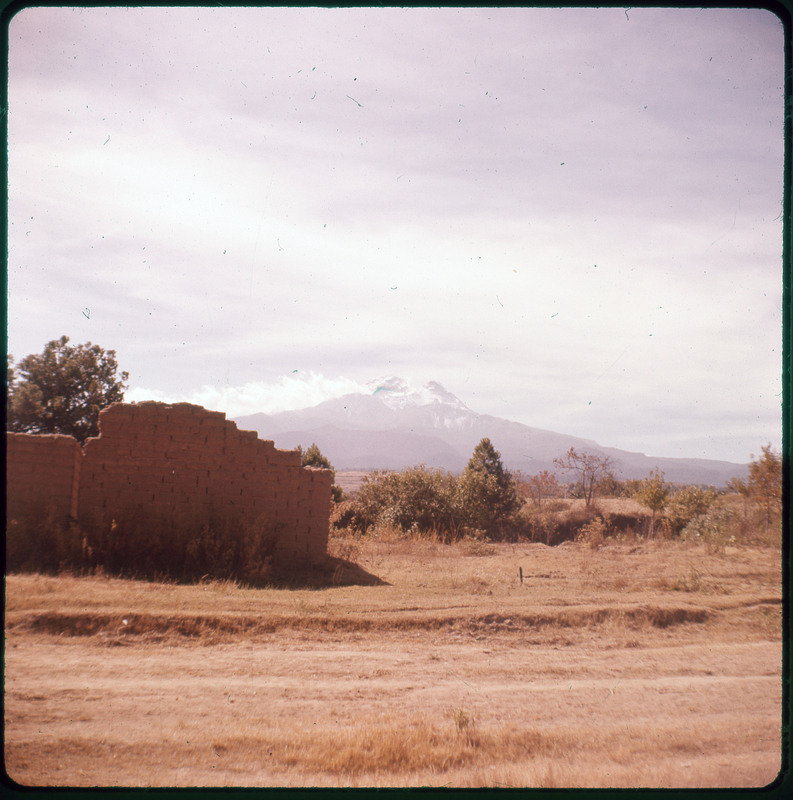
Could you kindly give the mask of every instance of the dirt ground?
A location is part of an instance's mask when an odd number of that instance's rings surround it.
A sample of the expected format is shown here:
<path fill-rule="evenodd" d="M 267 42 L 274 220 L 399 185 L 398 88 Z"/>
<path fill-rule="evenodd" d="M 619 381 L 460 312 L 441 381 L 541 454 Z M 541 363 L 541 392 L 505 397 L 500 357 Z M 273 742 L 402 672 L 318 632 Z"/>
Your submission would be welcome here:
<path fill-rule="evenodd" d="M 338 546 L 390 585 L 334 588 L 320 591 L 250 590 L 223 583 L 189 587 L 94 578 L 10 576 L 7 581 L 5 676 L 5 767 L 19 784 L 58 786 L 327 786 L 761 787 L 775 780 L 780 769 L 782 703 L 779 550 L 742 549 L 715 555 L 683 545 L 602 548 L 505 545 L 337 542 Z"/>

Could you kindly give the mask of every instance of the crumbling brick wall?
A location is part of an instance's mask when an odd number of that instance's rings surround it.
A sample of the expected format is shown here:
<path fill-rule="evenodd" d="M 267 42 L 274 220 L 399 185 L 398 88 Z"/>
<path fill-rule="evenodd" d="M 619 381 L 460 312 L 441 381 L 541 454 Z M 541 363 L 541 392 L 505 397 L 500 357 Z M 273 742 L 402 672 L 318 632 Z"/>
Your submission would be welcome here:
<path fill-rule="evenodd" d="M 50 513 L 65 520 L 77 516 L 78 497 L 82 452 L 78 442 L 72 436 L 60 435 L 33 435 L 18 433 L 7 433 L 7 453 L 6 498 L 8 519 L 18 518 L 31 512 Z"/>
<path fill-rule="evenodd" d="M 259 440 L 255 432 L 242 431 L 221 412 L 212 412 L 195 405 L 147 402 L 136 404 L 114 404 L 101 411 L 99 421 L 100 436 L 87 440 L 82 450 L 71 437 L 46 437 L 15 434 L 31 444 L 9 443 L 8 460 L 9 492 L 23 496 L 36 481 L 30 464 L 47 462 L 57 447 L 64 448 L 60 440 L 73 443 L 83 464 L 75 468 L 79 487 L 71 499 L 70 512 L 80 521 L 109 524 L 116 515 L 134 514 L 139 520 L 161 525 L 173 524 L 181 518 L 228 512 L 236 519 L 266 519 L 279 532 L 274 557 L 278 563 L 291 564 L 315 560 L 326 554 L 331 498 L 331 471 L 300 467 L 300 452 L 276 450 L 272 441 Z M 57 470 L 64 472 L 53 485 L 66 486 L 65 462 L 59 457 Z"/>

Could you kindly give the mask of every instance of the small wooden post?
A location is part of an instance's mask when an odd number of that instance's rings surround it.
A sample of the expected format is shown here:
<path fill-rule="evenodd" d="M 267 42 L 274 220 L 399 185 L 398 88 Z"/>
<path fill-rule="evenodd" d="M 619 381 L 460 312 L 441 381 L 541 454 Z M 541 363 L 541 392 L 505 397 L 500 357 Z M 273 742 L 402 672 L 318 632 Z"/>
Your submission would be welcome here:
<path fill-rule="evenodd" d="M 520 582 L 522 585 L 523 581 L 523 576 L 522 565 L 519 569 Z"/>

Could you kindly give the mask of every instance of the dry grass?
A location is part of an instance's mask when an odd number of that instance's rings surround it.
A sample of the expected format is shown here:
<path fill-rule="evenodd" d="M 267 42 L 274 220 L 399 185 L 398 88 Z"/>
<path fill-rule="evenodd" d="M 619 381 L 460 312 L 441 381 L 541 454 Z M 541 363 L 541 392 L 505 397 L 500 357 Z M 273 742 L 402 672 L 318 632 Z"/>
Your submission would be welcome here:
<path fill-rule="evenodd" d="M 335 540 L 334 551 L 351 556 L 390 585 L 337 587 L 323 590 L 243 589 L 227 581 L 188 586 L 107 579 L 11 575 L 6 584 L 6 769 L 15 780 L 30 785 L 241 786 L 764 786 L 779 770 L 781 695 L 781 575 L 778 549 L 729 549 L 718 556 L 696 546 L 667 543 L 589 547 L 393 541 Z"/>
<path fill-rule="evenodd" d="M 625 514 L 649 516 L 650 512 L 636 500 L 630 497 L 596 497 L 593 506 L 605 513 L 616 514 Z M 585 509 L 586 505 L 584 499 L 563 499 L 559 502 L 565 503 L 568 509 L 572 511 L 581 511 Z"/>

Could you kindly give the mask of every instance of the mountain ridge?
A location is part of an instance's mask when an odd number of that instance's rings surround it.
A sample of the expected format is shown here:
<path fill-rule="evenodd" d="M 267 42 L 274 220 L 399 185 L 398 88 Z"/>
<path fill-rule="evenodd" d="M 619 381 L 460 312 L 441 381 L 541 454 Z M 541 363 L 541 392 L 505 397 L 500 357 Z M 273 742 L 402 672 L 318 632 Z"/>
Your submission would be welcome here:
<path fill-rule="evenodd" d="M 478 414 L 434 380 L 417 390 L 399 377 L 390 376 L 366 384 L 371 393 L 350 393 L 307 408 L 270 414 L 259 413 L 235 418 L 238 427 L 256 431 L 260 438 L 273 440 L 278 448 L 290 449 L 315 443 L 337 470 L 399 469 L 420 464 L 456 472 L 464 468 L 476 444 L 484 437 L 490 438 L 508 469 L 531 475 L 546 469 L 565 477 L 553 460 L 562 456 L 572 447 L 612 458 L 615 463 L 615 475 L 621 479 L 643 478 L 656 468 L 663 471 L 668 482 L 723 486 L 731 477 L 745 477 L 748 465 L 709 459 L 658 457 L 601 445 L 594 440 L 564 434 L 485 414 Z"/>

